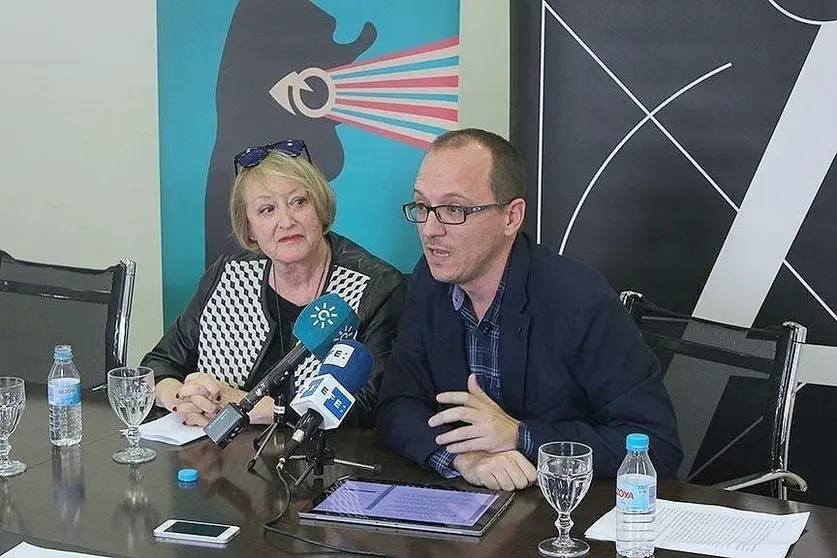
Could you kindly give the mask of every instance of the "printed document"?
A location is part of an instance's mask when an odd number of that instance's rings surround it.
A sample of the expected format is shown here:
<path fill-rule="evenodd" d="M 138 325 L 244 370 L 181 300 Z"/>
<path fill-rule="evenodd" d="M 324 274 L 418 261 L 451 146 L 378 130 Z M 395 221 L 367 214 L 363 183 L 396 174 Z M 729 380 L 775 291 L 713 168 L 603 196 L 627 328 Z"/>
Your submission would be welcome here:
<path fill-rule="evenodd" d="M 783 515 L 745 511 L 718 506 L 670 501 L 659 499 L 656 505 L 656 547 L 667 549 L 728 558 L 784 558 L 790 546 L 798 540 L 808 520 L 809 512 Z M 614 508 L 597 521 L 585 532 L 585 536 L 592 539 L 616 541 L 616 512 Z"/>

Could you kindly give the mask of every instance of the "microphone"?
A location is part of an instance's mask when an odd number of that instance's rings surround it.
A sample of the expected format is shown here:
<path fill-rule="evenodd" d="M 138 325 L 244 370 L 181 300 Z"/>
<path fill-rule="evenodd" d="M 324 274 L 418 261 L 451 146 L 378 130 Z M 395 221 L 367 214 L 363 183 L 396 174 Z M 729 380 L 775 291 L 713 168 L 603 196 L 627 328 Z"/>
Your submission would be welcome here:
<path fill-rule="evenodd" d="M 291 407 L 301 416 L 292 435 L 285 444 L 284 455 L 278 459 L 277 469 L 282 470 L 290 457 L 299 445 L 310 438 L 318 429 L 329 430 L 337 428 L 342 422 L 355 402 L 354 396 L 366 383 L 373 369 L 374 360 L 368 349 L 361 343 L 353 339 L 347 339 L 334 345 L 324 359 L 320 367 L 320 374 L 310 380 L 302 391 L 291 401 Z"/>
<path fill-rule="evenodd" d="M 228 403 L 224 408 L 204 429 L 209 438 L 221 448 L 226 447 L 249 422 L 248 412 L 266 395 L 286 378 L 312 353 L 320 361 L 326 356 L 333 345 L 342 339 L 350 338 L 356 333 L 359 322 L 358 316 L 340 296 L 334 293 L 329 293 L 314 300 L 301 311 L 293 327 L 293 334 L 299 341 L 278 363 L 274 365 L 256 386 L 237 403 Z"/>

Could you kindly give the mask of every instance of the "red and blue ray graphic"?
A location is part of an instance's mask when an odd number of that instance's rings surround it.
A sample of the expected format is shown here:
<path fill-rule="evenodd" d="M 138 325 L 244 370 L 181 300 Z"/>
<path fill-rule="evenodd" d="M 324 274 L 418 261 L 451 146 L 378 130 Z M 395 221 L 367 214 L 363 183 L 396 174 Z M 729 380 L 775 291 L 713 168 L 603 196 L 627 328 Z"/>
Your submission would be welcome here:
<path fill-rule="evenodd" d="M 459 37 L 454 37 L 414 48 L 325 70 L 318 68 L 310 68 L 288 74 L 272 87 L 269 93 L 285 110 L 312 118 L 324 117 L 422 148 L 427 149 L 435 137 L 457 126 L 459 93 Z M 329 93 L 327 102 L 321 107 L 309 107 L 302 101 L 300 90 L 313 90 L 306 80 L 316 78 L 325 83 Z"/>

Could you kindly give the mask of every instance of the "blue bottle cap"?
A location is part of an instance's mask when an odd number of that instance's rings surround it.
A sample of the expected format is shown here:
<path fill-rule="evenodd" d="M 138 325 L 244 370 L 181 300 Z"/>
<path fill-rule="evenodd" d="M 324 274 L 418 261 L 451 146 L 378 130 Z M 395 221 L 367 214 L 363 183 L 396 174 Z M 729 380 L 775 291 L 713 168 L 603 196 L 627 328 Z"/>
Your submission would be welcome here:
<path fill-rule="evenodd" d="M 197 481 L 199 477 L 199 472 L 195 469 L 188 468 L 184 468 L 179 470 L 177 476 L 178 481 L 188 483 Z"/>
<path fill-rule="evenodd" d="M 632 433 L 627 436 L 626 441 L 626 449 L 629 451 L 647 451 L 649 446 L 649 439 L 646 434 L 636 433 Z"/>
<path fill-rule="evenodd" d="M 54 348 L 54 359 L 63 360 L 68 360 L 72 359 L 72 347 L 69 345 L 56 345 Z"/>

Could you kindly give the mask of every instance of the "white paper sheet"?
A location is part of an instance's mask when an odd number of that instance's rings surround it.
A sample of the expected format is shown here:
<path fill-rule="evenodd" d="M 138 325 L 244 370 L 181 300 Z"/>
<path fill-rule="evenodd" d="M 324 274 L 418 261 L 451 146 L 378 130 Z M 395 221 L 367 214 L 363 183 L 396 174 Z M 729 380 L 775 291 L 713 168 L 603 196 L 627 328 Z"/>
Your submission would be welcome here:
<path fill-rule="evenodd" d="M 655 547 L 728 558 L 784 558 L 790 546 L 798 540 L 808 519 L 809 512 L 783 515 L 744 511 L 718 506 L 661 500 L 657 500 L 656 533 Z M 585 533 L 586 538 L 614 541 L 616 530 L 616 512 L 614 508 L 593 524 Z"/>
<path fill-rule="evenodd" d="M 180 446 L 206 435 L 202 427 L 194 426 L 184 426 L 180 418 L 175 413 L 171 413 L 161 418 L 144 424 L 139 426 L 140 435 L 142 439 L 161 442 L 173 445 Z"/>
<path fill-rule="evenodd" d="M 87 558 L 101 558 L 101 555 L 96 555 L 58 550 L 39 547 L 22 541 L 21 543 L 1 555 L 4 558 L 70 558 L 74 557 Z"/>

